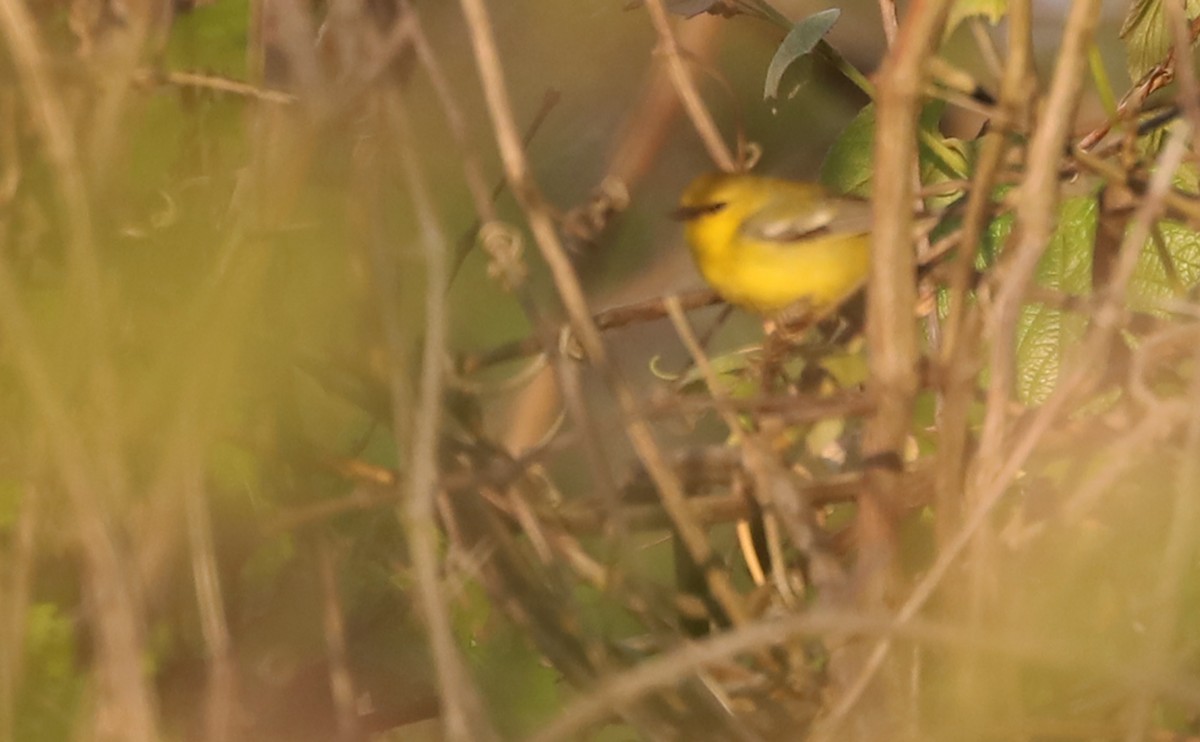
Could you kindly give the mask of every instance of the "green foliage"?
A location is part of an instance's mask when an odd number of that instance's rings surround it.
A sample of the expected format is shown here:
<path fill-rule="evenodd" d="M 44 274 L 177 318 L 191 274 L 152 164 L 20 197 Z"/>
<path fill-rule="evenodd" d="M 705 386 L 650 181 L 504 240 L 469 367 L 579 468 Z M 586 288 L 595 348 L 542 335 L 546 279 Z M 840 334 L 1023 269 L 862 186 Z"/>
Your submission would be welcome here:
<path fill-rule="evenodd" d="M 788 33 L 772 58 L 765 77 L 763 97 L 769 99 L 777 97 L 779 93 L 779 87 L 785 72 L 800 59 L 808 56 L 829 31 L 840 16 L 840 10 L 833 8 L 815 13 L 797 22 Z"/>
<path fill-rule="evenodd" d="M 80 706 L 86 681 L 76 664 L 78 653 L 75 621 L 54 603 L 38 603 L 31 606 L 25 617 L 24 670 L 22 689 L 15 705 L 16 713 L 14 739 L 53 742 L 75 739 L 76 713 Z"/>
<path fill-rule="evenodd" d="M 331 615 L 343 621 L 347 663 L 358 694 L 384 713 L 406 698 L 436 696 L 435 669 L 416 605 L 402 512 L 413 462 L 407 420 L 419 400 L 418 370 L 453 365 L 421 354 L 428 323 L 422 236 L 403 174 L 413 160 L 397 143 L 415 141 L 421 167 L 429 167 L 434 218 L 453 241 L 475 217 L 458 166 L 469 156 L 450 141 L 427 74 L 402 51 L 360 79 L 382 35 L 341 46 L 334 17 L 311 46 L 345 100 L 292 106 L 216 89 L 248 80 L 251 0 L 218 0 L 177 15 L 160 58 L 148 61 L 110 122 L 119 132 L 111 150 L 92 142 L 108 112 L 82 61 L 85 38 L 63 3 L 37 9 L 78 146 L 104 317 L 81 299 L 57 164 L 48 157 L 37 111 L 18 86 L 0 105 L 13 137 L 0 159 L 19 161 L 17 184 L 3 186 L 0 233 L 33 341 L 5 336 L 0 388 L 6 478 L 0 480 L 0 544 L 9 549 L 31 485 L 43 494 L 13 733 L 14 739 L 54 742 L 88 735 L 85 715 L 98 664 L 81 635 L 97 628 L 81 596 L 89 585 L 61 459 L 47 456 L 60 435 L 77 437 L 80 466 L 132 575 L 145 571 L 147 644 L 140 660 L 154 688 L 189 710 L 166 723 L 172 734 L 208 702 L 205 681 L 174 684 L 181 667 L 209 668 L 211 632 L 196 609 L 198 586 L 217 585 L 247 715 L 295 702 L 313 682 L 328 697 Z M 508 440 L 508 425 L 529 402 L 480 392 L 480 378 L 458 381 L 448 373 L 437 467 L 440 573 L 455 636 L 504 736 L 526 737 L 571 698 L 541 638 L 549 630 L 603 673 L 677 645 L 673 546 L 669 526 L 614 538 L 607 522 L 577 535 L 562 514 L 600 499 L 591 475 L 601 466 L 618 476 L 616 506 L 653 510 L 653 493 L 623 500 L 641 481 L 607 386 L 584 373 L 563 425 L 542 448 Z M 1107 474 L 1105 456 L 1028 460 L 994 516 L 1002 559 L 986 580 L 1006 597 L 986 627 L 1047 640 L 1072 658 L 1072 683 L 1101 661 L 1117 667 L 1140 651 L 1137 621 L 1154 613 L 1160 536 L 1175 522 L 1167 498 L 1184 454 L 1173 428 L 1152 454 L 1114 475 L 1093 529 L 1041 519 L 1081 479 Z M 775 378 L 764 384 L 762 356 L 726 348 L 760 338 L 757 318 L 743 316 L 710 343 L 713 367 L 740 410 L 743 435 L 724 430 L 699 371 L 659 375 L 686 404 L 645 414 L 668 459 L 762 435 L 792 494 L 807 476 L 861 476 L 865 413 L 838 413 L 798 423 L 786 415 L 828 395 L 873 385 L 861 344 L 823 337 L 786 350 Z M 811 129 L 778 124 L 779 141 L 758 134 L 772 123 L 756 92 L 779 98 L 799 68 L 819 59 L 869 97 L 872 87 L 825 39 L 841 10 L 824 10 L 792 24 L 764 0 L 672 0 L 673 13 L 722 15 L 746 35 L 715 62 L 684 56 L 725 133 L 737 128 L 784 165 L 796 165 Z M 581 37 L 525 23 L 533 7 L 490 2 L 515 62 L 535 61 L 536 80 L 506 67 L 519 119 L 548 84 L 565 87 L 567 116 L 527 149 L 546 202 L 564 210 L 591 185 L 579 173 L 606 172 L 613 144 L 628 146 L 607 133 L 637 89 L 592 90 L 621 76 L 576 50 Z M 793 602 L 757 603 L 773 586 L 751 587 L 728 521 L 705 526 L 708 543 L 757 618 L 821 603 L 812 569 L 854 565 L 855 491 L 785 523 L 782 550 Z M 488 257 L 475 249 L 447 295 L 453 336 L 446 355 L 556 328 L 561 303 L 546 269 L 529 245 L 530 291 L 516 300 L 488 275 Z M 703 166 L 690 133 L 648 138 L 658 158 L 613 240 L 574 260 L 576 270 L 607 291 L 649 262 L 647 245 L 677 243 L 676 226 L 664 218 L 672 174 Z M 1034 409 L 1051 395 L 1089 327 L 1090 317 L 1031 299 L 1022 306 L 1016 337 L 1017 400 Z M 1142 250 L 1126 308 L 1169 319 L 1162 305 L 1200 282 L 1200 236 L 1184 224 L 1163 220 Z M 1092 195 L 1064 199 L 1036 275 L 1038 287 L 1090 300 L 1100 208 Z M 850 121 L 825 159 L 820 178 L 838 192 L 868 197 L 872 189 L 877 108 L 869 103 Z M 974 146 L 941 134 L 948 104 L 931 100 L 920 112 L 918 176 L 925 186 L 974 176 Z M 946 525 L 928 493 L 896 529 L 899 569 L 915 583 L 939 555 Z M 940 464 L 945 386 L 923 378 L 906 440 L 906 476 Z M 779 691 L 778 676 L 757 687 L 750 657 L 733 665 L 742 695 L 726 696 L 721 673 L 676 684 L 662 705 L 691 717 L 693 698 L 720 699 L 723 717 L 741 713 L 760 686 Z M 1134 77 L 1164 58 L 1171 44 L 1161 0 L 1137 0 L 1122 31 Z M 745 516 L 755 482 L 728 457 L 715 475 L 679 457 L 683 485 Z M 446 57 L 446 73 L 462 103 L 471 147 L 488 141 L 488 120 L 467 60 Z M 1001 281 L 1014 218 L 1000 215 L 987 225 L 978 265 L 984 290 Z M 1038 709 L 1063 703 L 1063 673 L 1036 668 L 1010 700 Z M 1178 598 L 1181 654 L 1189 661 L 1200 597 L 1193 562 L 1187 560 Z M 433 48 L 449 49 L 464 37 L 458 13 L 419 3 Z M 989 368 L 972 366 L 963 465 L 970 471 Z M 677 340 L 655 325 L 642 345 L 619 338 L 620 364 L 678 350 Z M 804 124 L 848 110 L 846 89 L 793 101 Z M 946 32 L 972 16 L 995 24 L 1006 12 L 1005 0 L 966 0 L 954 4 Z M 473 541 L 455 507 L 478 499 L 496 521 Z M 1025 130 L 1009 136 L 1000 182 L 1020 181 Z M 47 424 L 35 402 L 40 383 L 66 412 L 65 434 Z M 1155 391 L 1186 389 L 1190 366 L 1172 363 Z M 1131 176 L 1149 171 L 1156 141 L 1129 150 Z M 1083 403 L 1112 410 L 1128 395 L 1115 384 Z M 570 72 L 552 75 L 547 43 L 569 48 Z M 650 60 L 651 33 L 638 14 L 628 15 L 645 47 L 626 57 Z M 815 636 L 792 671 L 828 662 Z M 550 602 L 548 626 L 533 627 L 527 595 Z M 824 677 L 798 677 L 806 703 L 825 695 Z M 634 287 L 639 298 L 677 288 L 673 277 Z M 1164 702 L 1158 718 L 1179 729 L 1192 717 Z M 472 159 L 489 180 L 501 172 L 494 151 Z M 46 362 L 45 374 L 22 377 L 23 352 Z M 196 75 L 186 84 L 154 77 L 153 66 Z M 517 224 L 523 216 L 506 194 L 499 201 L 501 218 Z M 100 355 L 112 361 L 111 389 L 97 383 Z M 597 738 L 630 739 L 639 730 L 612 725 Z M 1176 179 L 1181 193 L 1197 192 L 1191 166 Z M 936 317 L 925 324 L 930 356 L 940 341 Z M 523 595 L 495 573 L 521 569 Z M 598 0 L 577 16 L 620 13 Z M 905 647 L 910 656 L 944 651 L 941 645 Z M 201 492 L 203 518 L 180 493 Z M 935 620 L 961 618 L 939 606 L 926 611 Z M 398 101 L 411 106 L 411 121 L 391 115 Z M 922 669 L 941 683 L 940 657 Z M 318 13 L 354 7 L 318 2 Z"/>
<path fill-rule="evenodd" d="M 518 627 L 497 617 L 485 631 L 475 635 L 471 648 L 471 659 L 501 731 L 509 738 L 523 738 L 531 733 L 562 704 L 562 686 L 558 674 L 544 663 Z"/>
<path fill-rule="evenodd" d="M 1164 255 L 1154 248 L 1155 235 L 1141 253 L 1131 288 L 1131 307 L 1146 311 L 1158 310 L 1163 300 L 1179 297 L 1181 289 L 1187 290 L 1200 282 L 1200 237 L 1194 230 L 1177 223 L 1163 221 L 1158 226 L 1165 255 L 1170 261 L 1164 261 Z"/>
<path fill-rule="evenodd" d="M 876 109 L 873 103 L 865 106 L 843 131 L 825 158 L 819 180 L 839 193 L 869 198 L 871 182 L 874 172 L 874 140 Z M 959 144 L 953 140 L 942 136 L 938 130 L 938 123 L 944 111 L 944 104 L 938 101 L 930 101 L 922 110 L 919 124 L 920 134 L 920 165 L 923 181 L 931 183 L 957 176 L 968 169 L 967 158 Z"/>
<path fill-rule="evenodd" d="M 991 25 L 996 25 L 1006 16 L 1008 5 L 1007 0 L 957 0 L 951 4 L 946 23 L 945 37 L 949 37 L 966 19 L 977 17 L 981 18 Z"/>
<path fill-rule="evenodd" d="M 1060 370 L 1077 347 L 1088 326 L 1088 317 L 1077 311 L 1060 309 L 1033 300 L 1023 306 L 1017 332 L 1017 387 L 1019 399 L 1033 406 L 1044 401 L 1054 389 Z M 1098 204 L 1095 196 L 1079 196 L 1066 199 L 1059 207 L 1056 228 L 1039 264 L 1035 278 L 1039 286 L 1059 292 L 1064 296 L 1087 297 L 1093 293 L 1093 251 L 1096 239 Z M 1160 302 L 1200 282 L 1200 239 L 1194 231 L 1176 223 L 1164 221 L 1157 224 L 1156 233 L 1140 251 L 1131 287 L 1130 307 L 1142 311 L 1157 311 Z M 1012 230 L 1012 216 L 1002 216 L 990 224 L 985 236 L 982 267 L 986 267 L 1001 254 Z M 1154 244 L 1161 238 L 1161 250 Z"/>
<path fill-rule="evenodd" d="M 1173 44 L 1169 21 L 1164 6 L 1164 0 L 1135 0 L 1131 4 L 1120 31 L 1121 38 L 1125 40 L 1127 66 L 1131 79 L 1136 81 L 1155 65 L 1164 61 Z M 1196 0 L 1185 0 L 1185 10 L 1188 18 L 1194 18 L 1200 7 Z"/>
<path fill-rule="evenodd" d="M 1081 338 L 1087 325 L 1087 319 L 1079 314 L 1033 302 L 1023 306 L 1017 330 L 1017 370 L 1016 379 L 1019 398 L 1032 405 L 1041 402 L 1052 392 L 1063 362 Z M 1085 296 L 1091 291 L 1091 257 L 1096 231 L 1097 205 L 1094 197 L 1077 197 L 1065 200 L 1060 208 L 1057 227 L 1039 263 L 1035 279 L 1039 285 L 1073 296 Z M 1005 218 L 992 225 L 988 233 L 989 240 L 1001 245 L 1009 236 L 1013 220 Z"/>
<path fill-rule="evenodd" d="M 251 16 L 251 0 L 220 0 L 212 3 L 204 4 L 182 15 L 173 26 L 167 49 L 167 62 L 173 68 L 199 71 L 242 79 L 246 78 L 248 27 L 247 21 Z"/>
<path fill-rule="evenodd" d="M 875 108 L 873 103 L 864 107 L 844 129 L 822 164 L 820 181 L 841 194 L 869 197 L 871 180 L 873 175 L 873 151 L 875 120 Z"/>

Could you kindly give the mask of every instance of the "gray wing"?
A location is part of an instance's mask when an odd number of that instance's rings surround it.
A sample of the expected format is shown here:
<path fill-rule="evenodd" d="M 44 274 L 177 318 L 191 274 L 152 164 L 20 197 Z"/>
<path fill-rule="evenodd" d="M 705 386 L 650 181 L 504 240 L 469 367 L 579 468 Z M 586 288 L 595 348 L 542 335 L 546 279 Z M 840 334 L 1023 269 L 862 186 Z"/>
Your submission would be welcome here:
<path fill-rule="evenodd" d="M 866 233 L 871 231 L 872 222 L 869 202 L 842 197 L 820 197 L 812 199 L 813 203 L 797 211 L 795 198 L 787 197 L 793 194 L 784 194 L 785 197 L 776 198 L 743 222 L 740 231 L 746 237 L 782 242 L 794 241 L 819 233 Z"/>

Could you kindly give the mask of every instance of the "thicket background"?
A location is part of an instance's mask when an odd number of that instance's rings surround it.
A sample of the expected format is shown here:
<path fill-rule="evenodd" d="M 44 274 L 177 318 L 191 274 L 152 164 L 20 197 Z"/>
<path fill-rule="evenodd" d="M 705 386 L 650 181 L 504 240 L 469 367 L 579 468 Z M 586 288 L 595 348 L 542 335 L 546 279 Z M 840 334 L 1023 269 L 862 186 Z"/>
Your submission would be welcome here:
<path fill-rule="evenodd" d="M 1200 277 L 1193 8 L 1168 0 L 1105 8 L 1093 0 L 1058 7 L 938 0 L 848 7 L 824 40 L 808 5 L 757 0 L 513 2 L 385 0 L 0 0 L 0 738 L 7 740 L 706 739 L 1200 739 L 1197 613 L 1200 318 L 1191 288 Z M 686 182 L 725 161 L 877 199 L 866 336 L 820 328 L 783 350 L 778 379 L 765 383 L 759 318 L 712 306 L 669 214 Z M 737 546 L 735 522 L 765 518 L 773 564 L 756 585 Z M 913 240 L 914 212 L 945 210 L 933 235 Z M 688 562 L 700 562 L 703 592 L 688 584 Z M 768 70 L 787 69 L 771 97 Z"/>

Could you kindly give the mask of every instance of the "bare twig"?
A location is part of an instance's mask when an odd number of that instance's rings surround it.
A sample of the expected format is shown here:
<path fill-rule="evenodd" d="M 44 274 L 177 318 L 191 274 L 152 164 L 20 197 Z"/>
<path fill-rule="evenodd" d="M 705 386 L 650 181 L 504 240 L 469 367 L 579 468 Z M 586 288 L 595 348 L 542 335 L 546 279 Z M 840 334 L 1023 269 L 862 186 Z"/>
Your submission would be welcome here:
<path fill-rule="evenodd" d="M 659 38 L 661 50 L 666 57 L 672 81 L 688 115 L 708 152 L 709 156 L 719 169 L 731 173 L 739 167 L 722 138 L 711 115 L 705 106 L 684 64 L 674 37 L 668 15 L 661 0 L 646 0 L 646 6 Z"/>
<path fill-rule="evenodd" d="M 44 357 L 37 348 L 28 315 L 18 300 L 18 291 L 7 261 L 0 260 L 0 329 L 8 340 L 16 375 L 30 399 L 31 407 L 45 429 L 48 452 L 73 508 L 80 539 L 90 573 L 89 594 L 95 612 L 101 691 L 97 713 L 104 721 L 97 726 L 105 738 L 149 742 L 159 739 L 154 696 L 143 672 L 144 638 L 141 628 L 141 614 L 124 554 L 109 526 L 103 504 L 109 494 L 104 476 L 97 474 L 93 458 L 51 380 Z"/>
<path fill-rule="evenodd" d="M 353 678 L 349 667 L 344 615 L 338 582 L 333 546 L 327 534 L 318 534 L 315 543 L 318 577 L 322 599 L 322 620 L 324 637 L 329 666 L 330 693 L 333 701 L 337 724 L 338 742 L 351 742 L 359 738 L 357 700 Z"/>
<path fill-rule="evenodd" d="M 100 465 L 116 490 L 125 489 L 121 450 L 122 434 L 118 423 L 116 381 L 107 347 L 108 333 L 106 305 L 101 284 L 101 274 L 94 243 L 91 209 L 81 160 L 65 105 L 49 74 L 49 67 L 37 28 L 24 3 L 17 0 L 3 0 L 0 4 L 0 28 L 7 42 L 28 105 L 31 109 L 56 175 L 55 184 L 65 212 L 73 281 L 78 296 L 82 346 L 87 353 L 95 402 L 100 413 L 98 424 L 103 432 L 98 438 L 104 454 Z"/>
<path fill-rule="evenodd" d="M 1001 365 L 1011 361 L 1011 340 L 1017 308 L 1053 225 L 1053 210 L 1032 194 L 1036 193 L 1052 206 L 1057 200 L 1056 155 L 1063 144 L 1078 97 L 1086 62 L 1086 52 L 1099 11 L 1095 0 L 1077 0 L 1069 15 L 1045 117 L 1031 145 L 1031 152 L 1040 152 L 1040 159 L 1031 153 L 1031 166 L 1026 185 L 1030 192 L 1022 194 L 1029 219 L 1019 241 L 1015 258 L 1022 271 L 1007 278 L 1002 300 L 1012 304 L 993 324 L 993 346 L 1005 346 L 1010 350 L 992 350 L 992 373 L 999 373 Z M 1059 386 L 1011 446 L 1001 446 L 1002 421 L 1007 409 L 1008 394 L 998 395 L 999 409 L 989 409 L 989 414 L 1002 419 L 993 423 L 996 449 L 987 449 L 983 443 L 980 449 L 997 457 L 1008 451 L 1009 456 L 986 470 L 981 463 L 972 484 L 978 490 L 971 499 L 974 505 L 957 534 L 943 548 L 936 561 L 895 616 L 897 624 L 910 621 L 925 604 L 976 533 L 984 524 L 1026 459 L 1082 382 L 1092 375 L 1089 359 L 1096 351 L 1083 353 L 1084 364 Z M 866 663 L 862 675 L 829 715 L 832 722 L 848 713 L 886 657 L 891 644 L 886 640 L 876 645 Z M 1113 322 L 1103 321 L 1101 312 L 1088 345 L 1105 347 Z"/>
<path fill-rule="evenodd" d="M 570 319 L 572 327 L 588 357 L 606 377 L 625 419 L 626 432 L 639 458 L 653 479 L 691 557 L 696 564 L 707 565 L 706 576 L 711 591 L 734 623 L 744 623 L 748 615 L 727 574 L 715 564 L 712 548 L 703 532 L 690 517 L 678 479 L 674 476 L 622 375 L 611 363 L 601 337 L 590 317 L 580 284 L 555 231 L 553 221 L 533 180 L 518 138 L 488 15 L 482 0 L 461 0 L 470 32 L 479 71 L 501 154 L 511 187 L 525 213 L 542 256 L 549 266 L 553 280 Z"/>
<path fill-rule="evenodd" d="M 917 344 L 913 309 L 916 305 L 915 259 L 912 247 L 913 211 L 895 205 L 913 203 L 915 192 L 913 177 L 917 162 L 917 119 L 920 97 L 925 85 L 925 63 L 942 31 L 948 4 L 945 0 L 922 0 L 911 5 L 907 21 L 881 67 L 876 102 L 878 107 L 873 188 L 873 226 L 872 257 L 868 285 L 867 335 L 871 391 L 878 406 L 865 431 L 864 454 L 872 465 L 867 472 L 867 485 L 854 522 L 859 549 L 854 575 L 859 606 L 871 612 L 882 607 L 893 576 L 896 543 L 895 520 L 900 511 L 892 499 L 897 489 L 899 463 L 910 425 L 912 403 L 917 387 Z M 833 658 L 832 671 L 842 697 L 817 737 L 834 733 L 858 695 L 867 689 L 866 674 L 857 646 Z M 858 715 L 854 734 L 861 738 L 878 738 L 885 724 L 883 707 Z"/>
<path fill-rule="evenodd" d="M 48 446 L 71 501 L 92 577 L 89 591 L 96 614 L 101 690 L 97 713 L 103 720 L 97 727 L 102 735 L 120 734 L 125 739 L 147 742 L 158 738 L 153 694 L 142 671 L 144 640 L 140 627 L 141 617 L 122 554 L 112 534 L 105 508 L 125 487 L 116 384 L 107 349 L 106 314 L 93 238 L 87 190 L 66 110 L 51 81 L 39 34 L 24 3 L 13 0 L 0 1 L 0 26 L 56 176 L 55 183 L 65 212 L 73 281 L 77 292 L 83 349 L 87 356 L 91 397 L 98 412 L 97 458 L 89 455 L 78 426 L 71 419 L 64 402 L 52 385 L 46 363 L 34 342 L 34 335 L 7 264 L 0 264 L 0 323 L 15 352 L 16 368 L 46 429 Z"/>
<path fill-rule="evenodd" d="M 1200 689 L 1193 679 L 1161 673 L 1131 677 L 1128 668 L 1122 664 L 1104 662 L 1099 654 L 1070 652 L 1057 645 L 1030 641 L 1026 636 L 985 636 L 953 626 L 917 620 L 899 624 L 889 618 L 854 613 L 822 612 L 761 621 L 700 641 L 683 645 L 608 680 L 570 705 L 553 721 L 530 738 L 528 742 L 548 742 L 580 738 L 582 730 L 607 718 L 615 705 L 630 702 L 661 688 L 669 687 L 684 677 L 753 650 L 780 644 L 797 635 L 836 637 L 873 636 L 889 641 L 901 641 L 998 655 L 1022 660 L 1036 667 L 1067 669 L 1087 668 L 1129 688 L 1146 687 L 1194 707 L 1200 704 Z"/>
<path fill-rule="evenodd" d="M 898 30 L 898 22 L 896 8 L 896 3 L 892 0 L 879 0 L 879 4 L 882 24 L 887 45 L 890 47 L 895 44 Z"/>
<path fill-rule="evenodd" d="M 681 108 L 679 95 L 673 92 L 672 72 L 660 56 L 649 66 L 638 101 L 632 108 L 623 124 L 609 159 L 608 176 L 624 184 L 631 193 L 637 191 L 637 185 L 651 169 L 664 144 L 675 133 L 674 124 Z M 710 17 L 695 17 L 678 29 L 678 42 L 699 60 L 707 60 L 712 56 L 723 28 L 721 20 Z"/>
<path fill-rule="evenodd" d="M 1007 412 L 1013 389 L 1015 328 L 1020 309 L 1037 263 L 1049 242 L 1055 223 L 1057 205 L 1060 199 L 1057 163 L 1070 129 L 1082 90 L 1088 49 L 1096 23 L 1094 0 L 1077 0 L 1072 6 L 1059 55 L 1058 62 L 1041 121 L 1030 143 L 1026 176 L 1019 192 L 1016 227 L 1010 249 L 1005 278 L 998 292 L 988 329 L 991 345 L 989 360 L 991 379 L 987 394 L 987 412 L 981 433 L 980 448 L 985 454 L 976 473 L 976 483 L 992 480 L 999 459 L 1006 447 L 1004 443 Z"/>
<path fill-rule="evenodd" d="M 428 75 L 461 158 L 464 177 L 479 220 L 489 222 L 495 220 L 494 193 L 490 199 L 479 156 L 469 141 L 465 115 L 454 93 L 453 87 L 446 75 L 438 58 L 429 42 L 417 11 L 408 0 L 400 2 L 401 12 L 409 16 L 412 27 L 411 37 L 418 59 Z M 478 232 L 478 222 L 472 232 Z"/>
<path fill-rule="evenodd" d="M 1119 165 L 1102 159 L 1077 147 L 1072 152 L 1073 159 L 1083 170 L 1096 174 L 1110 184 L 1130 188 L 1129 173 Z M 1200 228 L 1200 201 L 1193 196 L 1172 189 L 1162 196 L 1164 203 L 1169 209 L 1172 218 L 1187 222 L 1194 229 Z"/>
<path fill-rule="evenodd" d="M 993 128 L 985 137 L 974 175 L 963 220 L 962 239 L 952 269 L 947 303 L 949 308 L 938 358 L 943 401 L 939 414 L 938 541 L 944 541 L 957 527 L 961 512 L 967 465 L 968 412 L 975 380 L 974 368 L 981 321 L 978 311 L 968 311 L 967 292 L 972 282 L 979 247 L 989 214 L 992 195 L 1009 143 L 1010 131 L 1023 127 L 1027 116 L 1031 90 L 1034 82 L 1031 69 L 1032 8 L 1030 0 L 1015 0 L 1009 5 L 1008 28 L 1008 53 L 1000 90 L 999 107 L 991 122 Z"/>
<path fill-rule="evenodd" d="M 601 311 L 591 317 L 598 330 L 615 329 L 660 319 L 668 315 L 664 301 L 661 296 L 645 301 Z M 464 374 L 470 374 L 487 367 L 537 353 L 543 348 L 537 337 L 530 337 L 475 355 L 468 355 L 459 360 L 459 366 Z M 701 308 L 718 304 L 722 300 L 710 289 L 700 289 L 680 296 L 679 303 L 686 310 Z"/>
<path fill-rule="evenodd" d="M 205 738 L 218 742 L 230 739 L 235 709 L 235 684 L 232 646 L 221 587 L 210 514 L 205 496 L 202 462 L 198 460 L 201 452 L 201 443 L 194 426 L 194 415 L 189 408 L 181 422 L 178 439 L 183 445 L 175 447 L 179 463 L 177 474 L 186 515 L 188 541 L 196 599 L 209 662 L 208 697 L 205 725 Z M 193 398 L 185 401 L 186 407 L 192 408 L 199 401 Z"/>
<path fill-rule="evenodd" d="M 1164 3 L 1166 14 L 1166 20 L 1172 36 L 1172 51 L 1174 58 L 1184 62 L 1174 65 L 1174 74 L 1179 86 L 1176 100 L 1189 122 L 1193 131 L 1200 131 L 1200 90 L 1197 86 L 1197 78 L 1191 51 L 1193 36 L 1189 27 L 1188 13 L 1182 0 L 1168 0 Z"/>
<path fill-rule="evenodd" d="M 1199 473 L 1192 457 L 1185 452 L 1176 483 L 1176 495 L 1156 590 L 1156 611 L 1146 631 L 1146 657 L 1151 667 L 1160 666 L 1169 658 L 1169 648 L 1174 632 L 1172 625 L 1178 614 L 1178 591 L 1186 564 L 1190 562 L 1190 547 L 1194 540 L 1198 514 L 1194 494 Z M 1188 143 L 1192 130 L 1190 117 L 1181 127 L 1175 129 L 1160 155 L 1145 197 L 1139 205 L 1121 248 L 1117 265 L 1109 284 L 1106 306 L 1102 306 L 1096 317 L 1097 330 L 1115 332 L 1115 303 L 1122 297 L 1132 278 L 1141 249 L 1150 236 L 1152 227 L 1164 211 L 1165 197 L 1188 149 Z M 1151 709 L 1152 695 L 1142 692 L 1135 696 L 1126 731 L 1126 741 L 1137 742 L 1144 739 Z M 1188 430 L 1186 451 L 1194 454 L 1200 447 L 1200 418 L 1193 416 Z M 1191 394 L 1193 402 L 1200 397 L 1200 375 L 1192 381 Z"/>
<path fill-rule="evenodd" d="M 296 102 L 296 96 L 282 91 L 267 89 L 235 79 L 190 71 L 143 69 L 135 75 L 135 81 L 146 86 L 164 84 L 187 88 L 192 88 L 239 96 L 264 102 L 282 105 L 290 105 Z"/>
<path fill-rule="evenodd" d="M 1175 496 L 1172 505 L 1156 585 L 1151 599 L 1154 609 L 1147 618 L 1143 659 L 1146 668 L 1169 667 L 1174 654 L 1171 648 L 1179 631 L 1184 588 L 1190 566 L 1194 559 L 1197 529 L 1200 524 L 1200 503 L 1195 496 L 1200 482 L 1200 415 L 1194 414 L 1200 399 L 1200 373 L 1193 376 L 1189 392 L 1191 416 L 1175 484 Z M 1127 723 L 1125 739 L 1129 742 L 1143 742 L 1150 727 L 1156 693 L 1149 689 L 1140 688 L 1134 691 L 1134 698 L 1126 717 Z M 1200 362 L 1200 346 L 1193 352 L 1193 362 Z"/>
<path fill-rule="evenodd" d="M 425 329 L 417 409 L 409 420 L 409 411 L 402 406 L 405 369 L 394 364 L 390 371 L 395 429 L 410 428 L 413 432 L 411 452 L 400 451 L 400 456 L 411 460 L 407 485 L 408 496 L 401 516 L 406 528 L 417 587 L 417 596 L 434 656 L 447 735 L 450 740 L 489 740 L 497 738 L 470 677 L 453 635 L 452 624 L 440 584 L 436 506 L 437 449 L 440 426 L 443 383 L 442 365 L 446 338 L 445 286 L 447 281 L 446 258 L 450 249 L 438 223 L 413 144 L 411 130 L 400 101 L 394 97 L 390 112 L 397 127 L 399 159 L 407 189 L 417 215 L 426 276 Z M 385 316 L 396 303 L 387 302 Z"/>

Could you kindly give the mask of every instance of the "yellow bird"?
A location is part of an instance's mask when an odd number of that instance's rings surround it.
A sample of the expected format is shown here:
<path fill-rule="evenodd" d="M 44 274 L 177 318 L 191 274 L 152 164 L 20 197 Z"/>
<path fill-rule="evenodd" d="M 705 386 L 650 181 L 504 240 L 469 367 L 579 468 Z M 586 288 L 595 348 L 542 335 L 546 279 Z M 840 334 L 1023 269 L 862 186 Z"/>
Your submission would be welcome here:
<path fill-rule="evenodd" d="M 685 234 L 701 274 L 724 300 L 768 317 L 825 314 L 853 294 L 866 280 L 869 263 L 871 220 L 869 202 L 831 194 L 820 185 L 739 173 L 714 173 L 699 176 L 685 189 L 675 216 L 685 222 Z"/>

